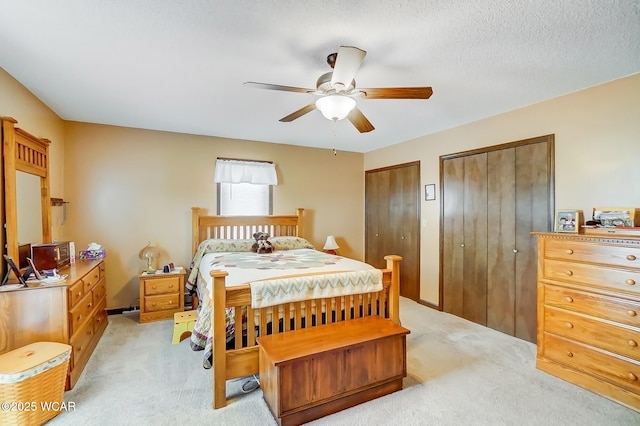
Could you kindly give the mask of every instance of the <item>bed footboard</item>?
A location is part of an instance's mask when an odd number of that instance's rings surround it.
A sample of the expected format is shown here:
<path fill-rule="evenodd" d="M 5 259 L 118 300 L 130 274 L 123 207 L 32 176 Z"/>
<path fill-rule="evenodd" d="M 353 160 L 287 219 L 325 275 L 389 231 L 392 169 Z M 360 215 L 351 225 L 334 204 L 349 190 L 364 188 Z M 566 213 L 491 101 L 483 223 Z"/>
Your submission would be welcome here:
<path fill-rule="evenodd" d="M 212 271 L 213 284 L 212 309 L 213 399 L 213 405 L 215 409 L 226 406 L 226 380 L 259 373 L 257 336 L 285 332 L 295 329 L 313 327 L 335 322 L 346 321 L 365 316 L 377 315 L 399 324 L 399 278 L 401 257 L 396 255 L 385 256 L 387 268 L 383 270 L 383 291 L 346 296 L 308 300 L 258 309 L 251 309 L 251 294 L 249 285 L 235 287 L 227 289 L 225 285 L 226 272 Z M 227 334 L 226 308 L 234 308 L 235 329 L 232 349 L 228 349 Z"/>

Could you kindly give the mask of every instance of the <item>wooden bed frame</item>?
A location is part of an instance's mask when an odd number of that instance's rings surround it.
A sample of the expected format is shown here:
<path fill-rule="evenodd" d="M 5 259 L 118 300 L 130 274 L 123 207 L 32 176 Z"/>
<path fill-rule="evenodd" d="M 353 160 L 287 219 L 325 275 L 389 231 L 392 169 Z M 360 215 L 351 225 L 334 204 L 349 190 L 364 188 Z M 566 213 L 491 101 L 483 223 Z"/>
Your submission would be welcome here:
<path fill-rule="evenodd" d="M 213 380 L 213 405 L 215 409 L 226 406 L 226 380 L 248 376 L 259 372 L 258 351 L 255 327 L 247 327 L 243 337 L 243 327 L 235 327 L 234 349 L 227 349 L 225 308 L 234 307 L 235 323 L 242 324 L 244 312 L 246 324 L 255 324 L 258 315 L 258 330 L 266 330 L 266 334 L 283 332 L 304 327 L 313 327 L 328 323 L 349 320 L 370 315 L 377 315 L 399 324 L 399 282 L 401 257 L 396 255 L 386 255 L 387 268 L 383 270 L 383 291 L 356 295 L 302 301 L 253 310 L 251 306 L 251 293 L 249 284 L 226 289 L 225 284 L 226 272 L 212 270 L 213 292 L 211 303 L 212 308 L 213 364 L 212 368 Z M 296 215 L 246 216 L 203 216 L 200 208 L 192 207 L 192 254 L 194 256 L 201 241 L 212 238 L 229 239 L 252 239 L 251 235 L 258 231 L 267 232 L 272 236 L 302 236 L 303 220 L 303 208 L 299 208 Z M 328 307 L 342 306 L 348 309 L 332 310 L 333 314 L 317 316 L 315 322 L 305 321 L 305 313 L 314 312 L 316 305 Z M 268 327 L 268 318 L 281 318 L 281 325 Z"/>

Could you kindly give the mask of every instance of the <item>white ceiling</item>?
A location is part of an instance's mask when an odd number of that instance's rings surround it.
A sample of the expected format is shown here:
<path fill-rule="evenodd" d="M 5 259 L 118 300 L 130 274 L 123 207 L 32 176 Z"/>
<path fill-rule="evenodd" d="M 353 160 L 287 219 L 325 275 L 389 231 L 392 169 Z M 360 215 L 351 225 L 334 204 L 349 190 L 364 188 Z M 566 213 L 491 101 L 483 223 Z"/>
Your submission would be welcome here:
<path fill-rule="evenodd" d="M 364 152 L 412 139 L 640 72 L 640 0 L 321 0 L 0 0 L 0 65 L 64 119 L 76 121 Z M 354 45 L 368 52 L 356 78 L 358 87 L 433 86 L 433 96 L 428 100 L 398 100 L 358 99 L 358 106 L 377 129 L 360 135 L 347 119 L 333 124 L 316 110 L 287 124 L 277 120 L 314 101 L 315 95 L 248 88 L 242 82 L 249 81 L 314 88 L 317 77 L 330 70 L 325 58 L 341 45 Z"/>

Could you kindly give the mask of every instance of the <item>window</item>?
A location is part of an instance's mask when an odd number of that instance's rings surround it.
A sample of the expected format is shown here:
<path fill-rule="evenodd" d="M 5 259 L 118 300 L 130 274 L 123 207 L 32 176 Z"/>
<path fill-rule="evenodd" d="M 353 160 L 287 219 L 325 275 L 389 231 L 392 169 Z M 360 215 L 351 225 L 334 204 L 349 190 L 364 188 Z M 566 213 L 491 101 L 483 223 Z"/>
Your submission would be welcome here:
<path fill-rule="evenodd" d="M 218 215 L 268 215 L 272 214 L 272 185 L 241 183 L 218 183 L 217 188 L 218 200 L 217 198 Z"/>
<path fill-rule="evenodd" d="M 274 163 L 242 160 L 217 159 L 214 179 L 217 184 L 217 215 L 265 215 L 272 214 L 272 186 L 277 184 L 277 178 Z"/>

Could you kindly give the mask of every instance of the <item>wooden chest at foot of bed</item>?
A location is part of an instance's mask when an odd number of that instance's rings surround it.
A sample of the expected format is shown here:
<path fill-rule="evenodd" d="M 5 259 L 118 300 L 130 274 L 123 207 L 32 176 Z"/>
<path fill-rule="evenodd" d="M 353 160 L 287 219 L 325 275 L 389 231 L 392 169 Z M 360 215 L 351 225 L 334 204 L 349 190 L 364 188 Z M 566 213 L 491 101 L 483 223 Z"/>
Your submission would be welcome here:
<path fill-rule="evenodd" d="M 271 411 L 281 425 L 299 425 L 393 392 L 402 389 L 402 381 L 406 374 L 406 336 L 410 331 L 388 320 L 375 316 L 321 326 L 259 337 L 259 366 L 261 386 L 265 400 Z"/>

